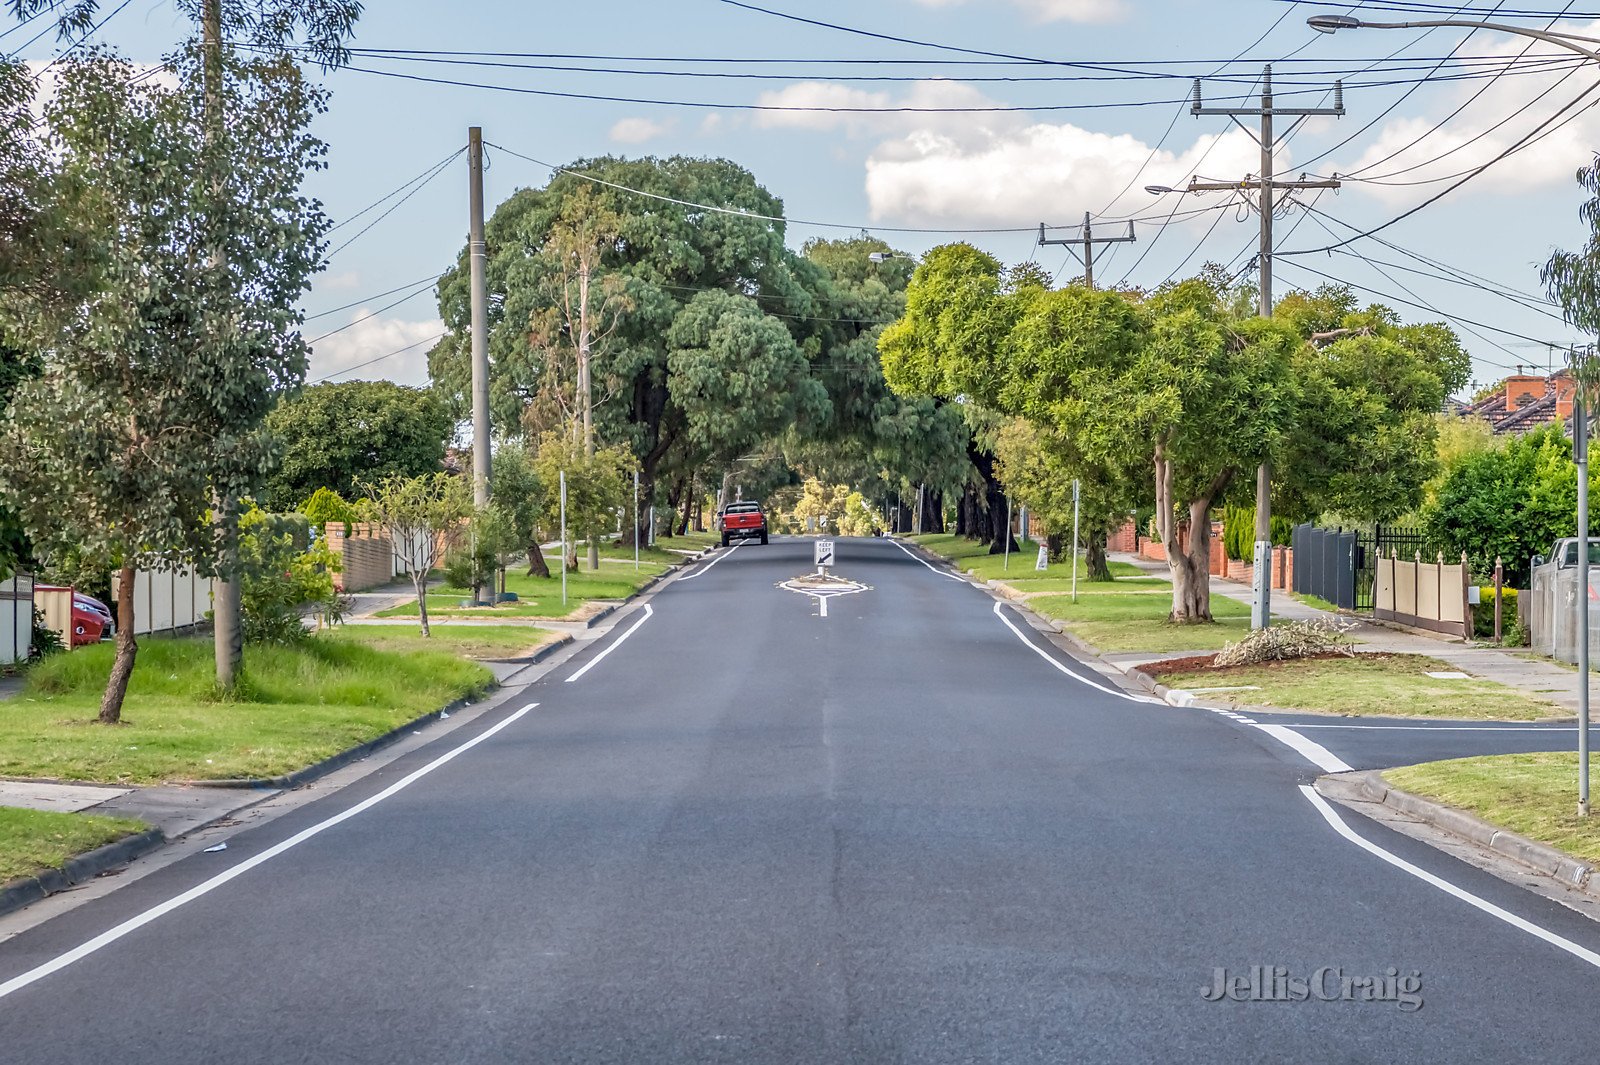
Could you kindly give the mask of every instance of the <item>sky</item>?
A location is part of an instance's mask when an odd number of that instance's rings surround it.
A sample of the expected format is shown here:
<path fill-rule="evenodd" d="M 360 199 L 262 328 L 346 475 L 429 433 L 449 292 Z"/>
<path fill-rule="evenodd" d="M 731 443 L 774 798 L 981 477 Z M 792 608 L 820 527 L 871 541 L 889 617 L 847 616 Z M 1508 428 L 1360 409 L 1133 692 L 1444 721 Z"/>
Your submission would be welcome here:
<path fill-rule="evenodd" d="M 312 381 L 386 378 L 414 385 L 426 382 L 426 350 L 443 329 L 430 281 L 454 264 L 466 237 L 466 128 L 481 125 L 487 142 L 489 210 L 520 187 L 544 185 L 553 165 L 605 154 L 719 156 L 743 165 L 784 202 L 789 243 L 872 231 L 913 256 L 952 240 L 968 240 L 1008 263 L 1038 261 L 1064 284 L 1083 271 L 1064 247 L 1036 245 L 1040 222 L 1075 234 L 1089 212 L 1097 234 L 1124 234 L 1131 218 L 1137 241 L 1097 249 L 1096 282 L 1151 287 L 1212 262 L 1250 279 L 1260 223 L 1234 193 L 1151 195 L 1144 186 L 1243 180 L 1260 170 L 1257 142 L 1227 118 L 1190 114 L 1192 79 L 1201 75 L 1206 106 L 1257 106 L 1263 64 L 1273 63 L 1277 107 L 1330 107 L 1333 78 L 1344 78 L 1344 117 L 1278 118 L 1278 175 L 1344 178 L 1342 189 L 1302 192 L 1276 219 L 1275 295 L 1337 279 L 1413 321 L 1450 321 L 1473 356 L 1476 384 L 1559 364 L 1565 344 L 1583 340 L 1544 299 L 1538 272 L 1554 248 L 1579 248 L 1585 236 L 1575 175 L 1600 143 L 1600 73 L 1552 47 L 1489 31 L 1371 29 L 1319 35 L 1305 24 L 1310 14 L 1353 12 L 1370 19 L 1433 17 L 1381 12 L 1382 0 L 1356 6 L 1244 0 L 750 0 L 768 13 L 720 0 L 589 0 L 584 4 L 368 0 L 349 67 L 324 76 L 332 104 L 314 128 L 329 146 L 329 167 L 307 185 L 341 226 L 329 237 L 334 254 L 306 300 Z M 139 62 L 155 61 L 189 30 L 171 0 L 111 0 L 97 38 Z M 63 47 L 35 23 L 0 41 L 41 66 Z M 497 53 L 421 60 L 377 50 Z M 1566 31 L 1600 35 L 1600 23 L 1567 20 Z M 1381 225 L 1380 232 L 1331 251 L 1318 250 Z M 1482 19 L 1494 0 L 1480 0 L 1465 14 Z M 1548 19 L 1503 19 L 1541 29 Z M 835 25 L 807 25 L 771 11 Z"/>

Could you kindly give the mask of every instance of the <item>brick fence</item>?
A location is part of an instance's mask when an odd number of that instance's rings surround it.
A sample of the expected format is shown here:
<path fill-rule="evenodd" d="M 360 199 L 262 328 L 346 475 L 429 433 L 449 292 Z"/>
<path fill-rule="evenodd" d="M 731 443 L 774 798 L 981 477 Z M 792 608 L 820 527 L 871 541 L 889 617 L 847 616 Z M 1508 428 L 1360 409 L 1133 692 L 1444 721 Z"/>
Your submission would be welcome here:
<path fill-rule="evenodd" d="M 341 571 L 335 575 L 335 583 L 341 592 L 356 592 L 389 583 L 394 579 L 395 558 L 392 540 L 366 523 L 357 523 L 352 526 L 330 520 L 326 526 L 327 543 L 331 551 L 341 560 Z"/>

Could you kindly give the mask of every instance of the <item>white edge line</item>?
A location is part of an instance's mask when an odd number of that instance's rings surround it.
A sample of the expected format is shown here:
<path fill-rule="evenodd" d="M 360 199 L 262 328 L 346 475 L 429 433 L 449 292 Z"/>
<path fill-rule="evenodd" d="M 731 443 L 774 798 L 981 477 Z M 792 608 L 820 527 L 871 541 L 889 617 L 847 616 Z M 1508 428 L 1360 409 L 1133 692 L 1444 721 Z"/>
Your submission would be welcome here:
<path fill-rule="evenodd" d="M 693 580 L 707 572 L 725 558 L 731 556 L 743 543 L 729 546 L 725 553 L 718 555 L 703 567 L 690 574 L 680 577 L 678 582 Z"/>
<path fill-rule="evenodd" d="M 1102 685 L 1076 672 L 1064 665 L 1029 639 L 1006 617 L 1002 610 L 1003 604 L 997 601 L 994 606 L 994 613 L 1023 643 L 1056 669 L 1082 683 L 1105 693 L 1134 702 L 1151 703 L 1162 705 L 1161 701 L 1152 697 L 1141 696 Z"/>
<path fill-rule="evenodd" d="M 178 895 L 127 920 L 55 958 L 0 984 L 0 1000 L 92 954 L 144 926 L 219 887 L 326 830 L 367 810 L 386 799 L 517 721 L 540 704 L 530 703 L 488 729 L 409 774 L 382 791 L 345 810 L 303 830 L 285 840 Z"/>
<path fill-rule="evenodd" d="M 1300 785 L 1299 789 L 1324 819 L 1339 835 L 1389 864 L 1425 882 L 1514 927 L 1546 942 L 1595 967 L 1600 968 L 1600 954 L 1536 925 L 1401 858 L 1358 835 L 1311 786 Z"/>
<path fill-rule="evenodd" d="M 1450 732 L 1466 731 L 1473 732 L 1533 732 L 1556 733 L 1577 732 L 1576 726 L 1442 726 L 1416 725 L 1376 725 L 1297 722 L 1287 727 L 1298 729 L 1398 730 L 1403 731 Z"/>
<path fill-rule="evenodd" d="M 959 581 L 963 583 L 968 583 L 964 577 L 938 568 L 927 562 L 895 539 L 891 538 L 889 541 L 912 559 L 940 576 Z"/>
<path fill-rule="evenodd" d="M 571 683 L 578 680 L 603 660 L 613 651 L 623 643 L 647 621 L 653 614 L 653 607 L 649 604 L 645 604 L 643 614 L 637 622 L 584 666 L 566 679 L 566 683 Z"/>
<path fill-rule="evenodd" d="M 1289 727 L 1283 725 L 1257 722 L 1253 720 L 1235 717 L 1235 720 L 1266 733 L 1292 749 L 1325 772 L 1334 773 L 1351 771 L 1352 767 L 1321 745 L 1295 732 Z"/>

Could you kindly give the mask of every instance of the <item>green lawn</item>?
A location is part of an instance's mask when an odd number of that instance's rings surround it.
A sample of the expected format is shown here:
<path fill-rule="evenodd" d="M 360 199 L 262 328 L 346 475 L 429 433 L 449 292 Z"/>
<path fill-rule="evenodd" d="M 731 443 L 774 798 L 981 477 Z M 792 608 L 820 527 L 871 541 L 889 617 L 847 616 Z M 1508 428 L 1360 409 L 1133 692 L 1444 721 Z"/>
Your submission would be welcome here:
<path fill-rule="evenodd" d="M 60 867 L 71 858 L 132 834 L 145 831 L 148 826 L 138 820 L 93 816 L 84 814 L 37 811 L 10 807 L 0 807 L 0 886 L 17 879 Z"/>
<path fill-rule="evenodd" d="M 666 570 L 664 563 L 645 563 L 637 570 L 633 569 L 631 553 L 626 563 L 603 558 L 599 571 L 588 571 L 580 551 L 580 572 L 567 574 L 567 600 L 562 602 L 562 583 L 558 566 L 554 567 L 551 578 L 528 577 L 522 569 L 507 574 L 507 590 L 520 596 L 518 601 L 494 607 L 467 608 L 461 605 L 471 594 L 468 589 L 446 585 L 431 587 L 428 594 L 429 617 L 461 617 L 564 618 L 575 613 L 591 600 L 618 600 L 626 598 L 652 577 Z M 416 617 L 419 612 L 415 600 L 378 612 L 377 617 Z"/>
<path fill-rule="evenodd" d="M 514 658 L 529 654 L 545 644 L 560 639 L 560 634 L 528 625 L 498 627 L 475 624 L 453 624 L 447 620 L 431 624 L 431 637 L 423 638 L 415 626 L 347 624 L 336 627 L 325 634 L 327 639 L 356 643 L 383 651 L 410 654 L 421 652 L 446 652 L 472 660 Z"/>
<path fill-rule="evenodd" d="M 1216 594 L 1210 597 L 1214 623 L 1176 625 L 1167 621 L 1172 602 L 1171 583 L 1157 579 L 1143 578 L 1093 586 L 1096 590 L 1086 594 L 1081 583 L 1078 603 L 1073 603 L 1070 595 L 1042 596 L 1028 600 L 1028 607 L 1046 616 L 1063 622 L 1073 633 L 1104 652 L 1166 652 L 1219 650 L 1227 643 L 1239 640 L 1249 631 L 1249 608 L 1244 604 Z"/>
<path fill-rule="evenodd" d="M 1215 670 L 1207 669 L 1159 676 L 1163 684 L 1184 689 L 1254 686 L 1260 690 L 1206 693 L 1205 701 L 1351 715 L 1382 715 L 1457 718 L 1536 720 L 1560 714 L 1562 709 L 1486 679 L 1446 680 L 1428 677 L 1425 673 L 1455 670 L 1450 664 L 1421 655 L 1359 655 L 1353 658 L 1301 660 Z"/>
<path fill-rule="evenodd" d="M 1005 555 L 989 555 L 987 546 L 954 534 L 926 534 L 907 538 L 935 553 L 956 563 L 959 568 L 986 580 L 1004 580 L 1011 584 L 1020 579 L 1066 579 L 1069 585 L 1073 570 L 1072 560 L 1050 564 L 1045 571 L 1034 570 L 1038 545 L 1036 541 L 1028 541 L 1019 553 L 1012 553 L 1008 564 Z M 1109 567 L 1114 577 L 1143 577 L 1143 571 L 1131 564 L 1111 561 Z M 1087 577 L 1086 560 L 1080 555 L 1077 568 L 1081 587 Z"/>
<path fill-rule="evenodd" d="M 1580 818 L 1576 815 L 1578 760 L 1575 752 L 1540 752 L 1478 757 L 1427 763 L 1385 771 L 1382 776 L 1397 788 L 1470 812 L 1497 826 L 1557 848 L 1589 862 L 1600 862 L 1600 817 Z"/>
<path fill-rule="evenodd" d="M 123 712 L 125 725 L 110 728 L 93 723 L 113 651 L 110 643 L 51 657 L 30 669 L 26 691 L 0 704 L 0 775 L 141 784 L 177 780 L 272 776 L 299 769 L 377 736 L 466 695 L 486 690 L 494 683 L 489 669 L 443 650 L 388 653 L 357 641 L 322 636 L 296 647 L 248 647 L 237 692 L 224 699 L 215 690 L 211 642 L 191 639 L 143 641 Z"/>
<path fill-rule="evenodd" d="M 1340 608 L 1336 605 L 1318 596 L 1307 593 L 1294 593 L 1289 593 L 1293 599 L 1313 608 L 1330 612 L 1338 612 Z M 1275 590 L 1274 595 L 1279 594 L 1279 590 Z"/>

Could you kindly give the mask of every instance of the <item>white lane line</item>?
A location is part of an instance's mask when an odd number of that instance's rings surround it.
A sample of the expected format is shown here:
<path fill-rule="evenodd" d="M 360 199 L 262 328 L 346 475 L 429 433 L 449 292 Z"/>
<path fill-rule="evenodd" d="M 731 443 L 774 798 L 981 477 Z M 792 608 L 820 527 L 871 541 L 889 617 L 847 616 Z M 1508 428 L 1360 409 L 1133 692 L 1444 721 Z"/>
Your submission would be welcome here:
<path fill-rule="evenodd" d="M 1600 955 L 1561 936 L 1536 925 L 1401 858 L 1355 833 L 1324 799 L 1309 786 L 1301 785 L 1300 790 L 1332 828 L 1345 839 L 1389 864 L 1506 923 L 1554 946 L 1595 967 L 1600 968 Z"/>
<path fill-rule="evenodd" d="M 87 942 L 9 980 L 0 984 L 0 1000 L 92 954 L 151 922 L 206 894 L 328 829 L 358 815 L 381 802 L 517 721 L 540 704 L 530 703 L 487 730 L 442 755 L 369 798 L 308 828 L 171 899 L 117 925 Z"/>
<path fill-rule="evenodd" d="M 819 597 L 820 612 L 820 616 L 824 618 L 828 616 L 827 600 L 828 596 Z"/>
<path fill-rule="evenodd" d="M 744 543 L 740 542 L 728 548 L 725 553 L 719 555 L 714 558 L 702 568 L 691 574 L 678 578 L 680 582 L 695 579 L 704 574 L 724 559 L 731 556 Z"/>
<path fill-rule="evenodd" d="M 1002 610 L 1003 603 L 995 602 L 994 613 L 1023 643 L 1056 669 L 1082 683 L 1108 694 L 1131 701 L 1164 705 L 1161 700 L 1137 695 L 1102 685 L 1070 669 L 1026 637 L 1005 615 Z"/>
<path fill-rule="evenodd" d="M 643 614 L 637 622 L 594 658 L 580 669 L 566 679 L 567 684 L 578 680 L 630 637 L 653 615 L 653 607 L 649 604 L 645 604 Z"/>
<path fill-rule="evenodd" d="M 920 564 L 940 576 L 967 583 L 964 577 L 936 567 L 932 565 L 894 539 L 890 538 L 889 542 Z"/>
<path fill-rule="evenodd" d="M 1450 732 L 1517 732 L 1521 731 L 1555 733 L 1577 732 L 1576 726 L 1437 726 L 1415 725 L 1371 725 L 1328 723 L 1296 723 L 1289 727 L 1300 729 L 1396 730 L 1401 731 Z"/>
<path fill-rule="evenodd" d="M 1282 725 L 1253 722 L 1248 725 L 1270 735 L 1295 751 L 1325 772 L 1333 773 L 1349 771 L 1353 768 L 1322 746 Z"/>

